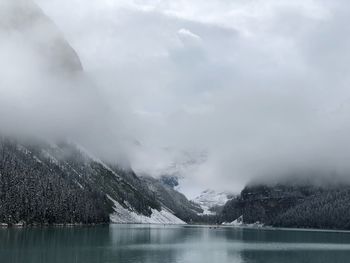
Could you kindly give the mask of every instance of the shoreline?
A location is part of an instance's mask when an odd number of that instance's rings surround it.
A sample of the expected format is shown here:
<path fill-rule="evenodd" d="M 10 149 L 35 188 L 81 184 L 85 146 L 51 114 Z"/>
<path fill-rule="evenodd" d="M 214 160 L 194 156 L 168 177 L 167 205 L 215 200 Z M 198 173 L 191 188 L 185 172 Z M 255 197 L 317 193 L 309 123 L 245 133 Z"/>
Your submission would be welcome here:
<path fill-rule="evenodd" d="M 68 228 L 91 227 L 103 226 L 124 225 L 152 226 L 177 227 L 183 227 L 190 228 L 192 227 L 197 228 L 220 229 L 260 230 L 261 231 L 284 231 L 307 232 L 314 232 L 337 233 L 346 233 L 350 234 L 350 230 L 342 229 L 328 229 L 306 228 L 289 228 L 283 227 L 261 226 L 254 226 L 244 225 L 240 226 L 207 224 L 167 224 L 145 223 L 114 223 L 109 223 L 83 224 L 36 224 L 27 225 L 23 224 L 9 225 L 4 223 L 0 223 L 0 229 L 19 229 L 42 228 Z"/>
<path fill-rule="evenodd" d="M 267 231 L 265 230 L 272 231 L 285 231 L 306 232 L 320 232 L 345 233 L 349 233 L 350 235 L 350 230 L 342 229 L 327 229 L 307 228 L 293 228 L 281 227 L 265 226 L 257 225 L 259 226 L 240 225 L 242 226 L 234 225 L 218 225 L 198 224 L 189 224 L 185 226 L 188 227 L 208 228 L 215 229 L 239 229 L 254 230 L 258 230 Z"/>
<path fill-rule="evenodd" d="M 74 224 L 70 223 L 64 224 L 63 223 L 53 224 L 14 224 L 0 223 L 0 229 L 17 229 L 36 228 L 47 228 L 51 227 L 56 228 L 66 228 L 85 227 L 90 227 L 106 225 L 110 225 L 110 223 L 98 223 L 88 224 L 78 223 Z"/>
<path fill-rule="evenodd" d="M 308 228 L 298 228 L 292 227 L 294 228 L 283 227 L 263 226 L 243 226 L 245 225 L 240 226 L 220 225 L 221 228 L 227 228 L 246 229 L 259 230 L 278 231 L 287 231 L 306 232 L 324 232 L 343 233 L 350 233 L 350 230 L 342 229 L 328 229 Z"/>

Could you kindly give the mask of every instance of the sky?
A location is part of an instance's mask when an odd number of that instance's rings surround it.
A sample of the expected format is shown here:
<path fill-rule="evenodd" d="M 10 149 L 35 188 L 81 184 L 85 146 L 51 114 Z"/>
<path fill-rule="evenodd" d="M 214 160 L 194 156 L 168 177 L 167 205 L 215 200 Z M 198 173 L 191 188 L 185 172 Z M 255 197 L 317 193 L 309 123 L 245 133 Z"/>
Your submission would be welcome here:
<path fill-rule="evenodd" d="M 346 177 L 350 170 L 348 158 L 350 151 L 349 123 L 350 109 L 349 27 L 350 3 L 344 0 L 333 1 L 329 0 L 212 0 L 206 1 L 186 0 L 34 0 L 54 22 L 79 56 L 89 83 L 93 83 L 93 91 L 84 92 L 85 82 L 80 85 L 86 100 L 61 90 L 55 96 L 69 98 L 73 100 L 65 109 L 53 114 L 63 118 L 67 127 L 76 119 L 68 120 L 64 117 L 72 112 L 84 119 L 83 124 L 78 128 L 80 136 L 86 136 L 86 142 L 101 155 L 112 160 L 126 158 L 136 172 L 158 176 L 166 172 L 179 171 L 186 180 L 188 195 L 193 195 L 200 189 L 213 188 L 217 190 L 238 191 L 247 183 L 256 178 L 294 174 L 340 173 Z M 93 134 L 86 135 L 89 125 L 100 128 L 93 129 Z M 78 104 L 84 115 L 73 106 Z M 52 96 L 52 91 L 47 91 L 47 98 Z"/>

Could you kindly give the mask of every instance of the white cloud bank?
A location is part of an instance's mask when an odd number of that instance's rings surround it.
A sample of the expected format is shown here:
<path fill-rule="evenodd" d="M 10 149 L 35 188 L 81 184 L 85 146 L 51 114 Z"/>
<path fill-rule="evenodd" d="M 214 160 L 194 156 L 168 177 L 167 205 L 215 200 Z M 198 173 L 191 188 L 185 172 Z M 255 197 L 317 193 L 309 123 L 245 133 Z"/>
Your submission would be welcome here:
<path fill-rule="evenodd" d="M 120 137 L 140 141 L 142 146 L 129 147 L 127 152 L 135 169 L 154 173 L 165 167 L 185 151 L 207 151 L 207 159 L 188 175 L 194 184 L 203 188 L 210 187 L 226 190 L 238 190 L 253 177 L 297 172 L 301 170 L 330 171 L 348 174 L 350 170 L 348 159 L 350 155 L 349 122 L 350 81 L 349 52 L 350 37 L 348 23 L 350 8 L 348 1 L 313 0 L 283 1 L 264 0 L 236 1 L 213 0 L 209 1 L 187 0 L 160 1 L 154 0 L 89 0 L 38 0 L 36 1 L 55 22 L 78 53 L 89 76 L 97 85 L 102 100 L 113 112 L 108 119 L 108 128 L 117 130 Z M 114 144 L 109 141 L 108 154 L 113 157 Z"/>

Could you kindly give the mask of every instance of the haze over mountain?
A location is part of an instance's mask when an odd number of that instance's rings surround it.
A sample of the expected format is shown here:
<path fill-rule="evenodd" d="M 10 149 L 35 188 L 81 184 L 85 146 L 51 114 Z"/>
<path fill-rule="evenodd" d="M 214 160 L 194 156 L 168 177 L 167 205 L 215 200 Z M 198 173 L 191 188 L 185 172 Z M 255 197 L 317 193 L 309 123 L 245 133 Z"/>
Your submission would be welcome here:
<path fill-rule="evenodd" d="M 349 2 L 309 1 L 235 1 L 231 3 L 219 0 L 201 4 L 195 0 L 170 2 L 142 1 L 22 0 L 3 0 L 0 5 L 0 163 L 0 224 L 11 225 L 16 224 L 139 223 L 198 223 L 259 224 L 288 227 L 349 229 L 348 217 L 350 189 L 349 140 L 349 89 L 347 46 L 348 40 L 346 19 L 350 11 Z M 197 14 L 209 14 L 206 18 Z"/>
<path fill-rule="evenodd" d="M 191 181 L 204 190 L 210 186 L 219 190 L 240 191 L 251 178 L 289 174 L 292 170 L 312 170 L 322 172 L 336 172 L 347 177 L 349 166 L 347 159 L 349 152 L 349 124 L 347 120 L 349 113 L 349 74 L 347 48 L 349 42 L 347 20 L 350 9 L 348 1 L 239 1 L 227 1 L 217 0 L 204 3 L 195 0 L 187 1 L 116 1 L 46 0 L 38 2 L 59 26 L 80 55 L 87 72 L 99 85 L 99 90 L 118 117 L 109 122 L 127 137 L 136 138 L 145 146 L 146 152 L 141 154 L 132 146 L 125 149 L 133 166 L 139 170 L 157 171 L 159 166 L 168 167 L 173 161 L 171 155 L 161 149 L 169 147 L 178 151 L 198 149 L 208 153 L 208 160 L 191 173 Z"/>
<path fill-rule="evenodd" d="M 115 161 L 129 167 L 152 174 L 173 164 L 183 152 L 206 152 L 206 159 L 194 169 L 183 171 L 195 188 L 224 190 L 238 192 L 254 178 L 279 177 L 299 173 L 316 178 L 320 175 L 337 173 L 342 180 L 347 180 L 350 168 L 347 159 L 350 147 L 348 138 L 349 126 L 347 119 L 349 112 L 349 76 L 347 44 L 349 40 L 347 22 L 350 7 L 348 1 L 266 1 L 256 0 L 249 2 L 216 0 L 206 4 L 195 1 L 143 1 L 22 0 L 2 1 L 0 44 L 1 60 L 0 112 L 1 130 L 9 134 L 18 133 L 23 136 L 54 137 L 67 137 L 82 144 L 104 160 Z M 14 17 L 8 10 L 22 4 Z M 135 141 L 142 143 L 142 151 Z M 52 29 L 55 23 L 59 29 Z M 45 11 L 45 16 L 37 5 Z M 77 52 L 82 62 L 77 59 Z"/>
<path fill-rule="evenodd" d="M 129 144 L 128 138 L 124 138 L 115 125 L 117 116 L 112 111 L 101 94 L 97 85 L 83 69 L 79 56 L 52 20 L 32 0 L 3 0 L 0 6 L 1 17 L 0 24 L 0 41 L 1 62 L 0 111 L 1 133 L 15 135 L 21 137 L 34 137 L 52 140 L 67 138 L 80 143 L 92 150 L 98 155 L 111 159 L 126 167 L 129 167 L 125 150 L 122 150 L 124 143 Z M 99 138 L 98 143 L 95 138 Z"/>
<path fill-rule="evenodd" d="M 102 102 L 98 97 L 92 100 L 96 86 L 90 82 L 83 69 L 79 57 L 54 24 L 33 2 L 24 0 L 2 2 L 0 6 L 1 17 L 0 24 L 0 33 L 4 40 L 0 49 L 10 58 L 7 68 L 3 60 L 3 81 L 1 89 L 4 95 L 1 116 L 2 126 L 0 132 L 0 225 L 84 224 L 109 223 L 185 223 L 171 210 L 140 180 L 126 163 L 115 154 L 113 162 L 107 164 L 83 147 L 91 145 L 87 139 L 97 135 L 95 145 L 102 144 L 108 133 L 104 131 L 110 128 L 107 122 L 92 119 L 107 110 L 102 105 L 92 106 L 88 111 L 88 102 Z M 86 130 L 82 130 L 87 117 L 92 118 Z M 18 109 L 14 112 L 10 111 L 11 107 Z M 98 148 L 92 147 L 98 155 Z M 87 115 L 92 110 L 95 115 Z M 81 141 L 85 146 L 78 145 Z"/>

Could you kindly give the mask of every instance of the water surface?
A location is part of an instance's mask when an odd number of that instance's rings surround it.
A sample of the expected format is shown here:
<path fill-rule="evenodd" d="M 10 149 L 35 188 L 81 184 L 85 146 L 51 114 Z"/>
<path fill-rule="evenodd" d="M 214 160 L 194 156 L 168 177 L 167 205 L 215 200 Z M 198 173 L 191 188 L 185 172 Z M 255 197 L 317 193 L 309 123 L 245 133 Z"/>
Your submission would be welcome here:
<path fill-rule="evenodd" d="M 184 263 L 188 262 L 195 263 L 258 263 L 262 262 L 275 263 L 339 263 L 350 262 L 350 232 L 331 232 L 257 229 L 223 228 L 212 229 L 208 227 L 186 226 L 174 226 L 124 225 L 105 226 L 72 228 L 39 228 L 17 229 L 0 229 L 0 262 L 13 263 L 68 263 L 72 262 L 93 263 L 112 263 L 116 262 L 127 263 Z"/>

